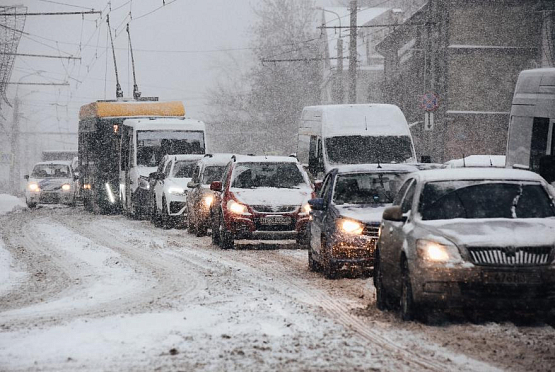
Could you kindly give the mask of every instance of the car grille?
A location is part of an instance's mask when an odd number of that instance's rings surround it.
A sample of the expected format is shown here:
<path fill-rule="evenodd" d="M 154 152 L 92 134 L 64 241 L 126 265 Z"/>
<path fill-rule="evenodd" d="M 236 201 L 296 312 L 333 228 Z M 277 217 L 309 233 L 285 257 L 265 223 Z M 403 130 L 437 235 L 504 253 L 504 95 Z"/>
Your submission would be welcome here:
<path fill-rule="evenodd" d="M 365 235 L 377 238 L 379 235 L 379 223 L 375 223 L 377 224 L 366 224 L 362 233 L 364 235 Z"/>
<path fill-rule="evenodd" d="M 60 199 L 60 197 L 58 193 L 52 192 L 43 192 L 40 194 L 39 201 L 42 203 L 58 203 Z"/>
<path fill-rule="evenodd" d="M 298 205 L 289 205 L 277 206 L 257 205 L 252 205 L 251 207 L 255 212 L 264 213 L 291 213 L 296 211 L 299 207 Z"/>
<path fill-rule="evenodd" d="M 545 265 L 549 264 L 552 259 L 552 247 L 548 246 L 541 246 L 537 247 L 469 247 L 468 250 L 473 263 L 477 265 L 515 266 L 528 266 Z"/>

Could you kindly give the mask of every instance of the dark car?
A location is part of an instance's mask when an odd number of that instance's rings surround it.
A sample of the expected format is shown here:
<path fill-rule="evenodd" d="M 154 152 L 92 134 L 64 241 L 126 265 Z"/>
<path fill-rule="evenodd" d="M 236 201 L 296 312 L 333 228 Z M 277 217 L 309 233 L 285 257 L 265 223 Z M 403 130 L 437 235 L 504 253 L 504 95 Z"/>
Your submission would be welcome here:
<path fill-rule="evenodd" d="M 206 154 L 197 164 L 194 170 L 192 179 L 188 184 L 189 190 L 187 198 L 187 223 L 189 232 L 201 236 L 206 235 L 208 228 L 211 227 L 211 221 L 210 210 L 216 196 L 216 192 L 210 190 L 210 184 L 214 181 L 221 181 L 226 166 L 230 161 L 232 154 L 221 154 Z"/>
<path fill-rule="evenodd" d="M 425 171 L 412 174 L 402 186 L 392 206 L 384 211 L 380 237 L 377 245 L 374 281 L 377 293 L 377 308 L 382 309 L 400 306 L 402 318 L 406 321 L 435 309 L 487 309 L 551 310 L 555 304 L 555 204 L 547 183 L 538 175 L 528 171 L 508 169 L 478 169 L 463 168 Z"/>
<path fill-rule="evenodd" d="M 313 195 L 313 190 L 307 174 L 296 158 L 281 156 L 234 156 L 227 166 L 222 182 L 216 181 L 211 184 L 211 189 L 220 193 L 212 205 L 212 238 L 214 243 L 219 245 L 222 249 L 229 249 L 234 248 L 234 240 L 239 239 L 294 239 L 298 242 L 305 236 L 309 215 L 308 201 Z"/>
<path fill-rule="evenodd" d="M 393 199 L 405 176 L 412 172 L 418 171 L 417 168 L 407 165 L 387 164 L 389 165 L 363 165 L 343 166 L 331 170 L 325 177 L 318 198 L 309 201 L 312 211 L 308 231 L 308 260 L 309 268 L 313 271 L 321 270 L 327 278 L 334 278 L 341 268 L 369 270 L 374 265 L 374 252 L 383 210 L 392 203 Z"/>

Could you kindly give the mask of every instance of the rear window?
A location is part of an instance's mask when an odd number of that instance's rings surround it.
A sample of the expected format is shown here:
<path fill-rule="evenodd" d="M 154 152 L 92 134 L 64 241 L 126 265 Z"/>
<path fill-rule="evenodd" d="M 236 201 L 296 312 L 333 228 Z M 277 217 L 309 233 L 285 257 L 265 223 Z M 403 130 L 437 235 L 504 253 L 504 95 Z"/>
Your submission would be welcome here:
<path fill-rule="evenodd" d="M 308 186 L 297 164 L 293 163 L 278 163 L 265 162 L 261 163 L 239 163 L 234 170 L 231 187 L 236 188 L 259 188 L 263 187 L 280 188 L 299 188 Z"/>
<path fill-rule="evenodd" d="M 429 182 L 424 186 L 419 203 L 419 211 L 423 220 L 436 220 L 460 218 L 472 219 L 485 218 L 543 218 L 555 216 L 555 206 L 543 186 L 539 183 L 493 182 L 475 181 L 442 181 L 440 182 Z"/>
<path fill-rule="evenodd" d="M 203 172 L 202 179 L 202 183 L 205 184 L 210 184 L 215 181 L 221 181 L 225 168 L 225 166 L 206 166 Z"/>
<path fill-rule="evenodd" d="M 386 173 L 360 173 L 358 174 L 351 174 L 339 175 L 336 180 L 333 200 L 335 204 L 375 204 L 392 203 L 394 195 L 397 191 L 402 180 L 402 174 Z"/>

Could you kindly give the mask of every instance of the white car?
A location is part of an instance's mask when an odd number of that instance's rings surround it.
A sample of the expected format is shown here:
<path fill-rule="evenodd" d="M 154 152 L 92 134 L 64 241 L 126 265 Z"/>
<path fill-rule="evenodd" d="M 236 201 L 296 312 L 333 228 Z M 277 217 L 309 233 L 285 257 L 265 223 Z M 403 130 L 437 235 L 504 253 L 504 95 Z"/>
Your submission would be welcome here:
<path fill-rule="evenodd" d="M 29 208 L 33 208 L 40 204 L 62 204 L 75 205 L 76 185 L 75 179 L 71 165 L 71 161 L 50 161 L 37 163 L 34 167 L 31 175 L 24 176 L 28 181 L 25 191 L 26 202 Z"/>
<path fill-rule="evenodd" d="M 186 201 L 188 189 L 187 184 L 192 179 L 193 171 L 197 162 L 205 155 L 166 155 L 162 160 L 156 172 L 150 173 L 150 180 L 152 200 L 152 221 L 157 226 L 172 227 L 176 225 L 182 225 L 186 223 Z"/>

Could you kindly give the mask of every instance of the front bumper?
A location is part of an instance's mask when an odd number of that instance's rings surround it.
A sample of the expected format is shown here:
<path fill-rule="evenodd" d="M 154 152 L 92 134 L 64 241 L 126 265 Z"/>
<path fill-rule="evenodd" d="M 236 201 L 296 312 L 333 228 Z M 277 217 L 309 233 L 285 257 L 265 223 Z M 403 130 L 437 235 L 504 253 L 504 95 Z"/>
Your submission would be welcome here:
<path fill-rule="evenodd" d="M 443 308 L 511 309 L 550 309 L 555 307 L 555 265 L 528 267 L 487 267 L 468 264 L 464 267 L 431 267 L 421 266 L 411 272 L 411 282 L 415 303 Z"/>
<path fill-rule="evenodd" d="M 226 228 L 231 231 L 236 239 L 264 239 L 269 240 L 296 239 L 306 232 L 306 228 L 310 217 L 297 214 L 280 214 L 280 216 L 289 217 L 292 221 L 286 225 L 266 225 L 261 222 L 264 217 L 275 216 L 270 214 L 253 214 L 249 216 L 238 216 L 230 215 L 226 224 Z"/>
<path fill-rule="evenodd" d="M 29 192 L 27 193 L 26 198 L 28 203 L 39 204 L 71 204 L 74 199 L 74 194 L 73 190 L 67 191 L 63 191 L 51 191 Z"/>
<path fill-rule="evenodd" d="M 331 242 L 331 254 L 329 258 L 331 264 L 335 266 L 348 266 L 371 267 L 374 265 L 375 249 L 376 247 L 377 237 L 363 235 L 351 236 L 341 233 L 337 233 L 332 236 Z"/>

